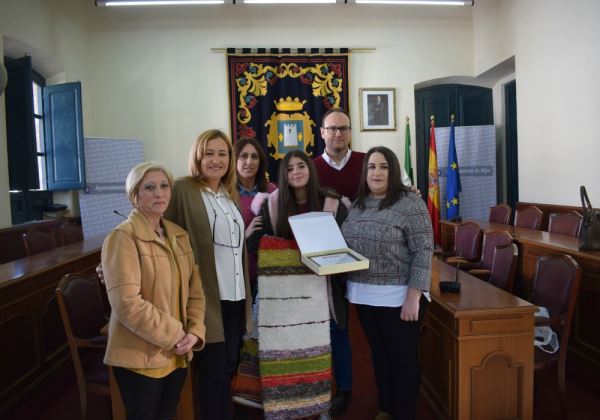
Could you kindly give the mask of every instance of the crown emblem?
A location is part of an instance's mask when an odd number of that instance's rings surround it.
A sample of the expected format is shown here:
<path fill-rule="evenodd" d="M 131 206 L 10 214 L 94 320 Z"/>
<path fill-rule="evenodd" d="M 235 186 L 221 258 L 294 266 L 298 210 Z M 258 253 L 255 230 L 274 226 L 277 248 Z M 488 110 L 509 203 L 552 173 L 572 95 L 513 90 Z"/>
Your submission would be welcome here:
<path fill-rule="evenodd" d="M 293 111 L 302 111 L 303 106 L 306 102 L 306 99 L 301 102 L 299 98 L 295 98 L 287 97 L 286 99 L 280 98 L 279 101 L 274 101 L 275 106 L 278 111 L 290 112 Z"/>

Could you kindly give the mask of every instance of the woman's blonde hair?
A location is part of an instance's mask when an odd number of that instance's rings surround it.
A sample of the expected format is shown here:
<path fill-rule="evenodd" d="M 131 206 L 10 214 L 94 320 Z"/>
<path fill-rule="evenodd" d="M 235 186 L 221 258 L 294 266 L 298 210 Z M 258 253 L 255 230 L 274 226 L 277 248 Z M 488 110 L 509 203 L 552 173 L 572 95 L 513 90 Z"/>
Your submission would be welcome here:
<path fill-rule="evenodd" d="M 136 206 L 137 197 L 139 192 L 140 184 L 148 172 L 159 171 L 163 172 L 167 178 L 170 187 L 173 188 L 173 176 L 163 165 L 157 162 L 149 161 L 138 164 L 131 169 L 127 177 L 125 186 L 128 197 L 133 206 Z"/>
<path fill-rule="evenodd" d="M 190 174 L 189 178 L 194 181 L 202 187 L 209 187 L 208 183 L 204 177 L 201 170 L 201 161 L 204 156 L 208 142 L 211 140 L 220 138 L 224 140 L 227 145 L 229 160 L 228 168 L 225 174 L 221 179 L 221 182 L 231 198 L 236 202 L 239 202 L 239 194 L 237 188 L 237 180 L 235 160 L 232 144 L 230 139 L 223 131 L 216 129 L 209 129 L 200 134 L 193 143 L 188 158 L 188 169 Z"/>

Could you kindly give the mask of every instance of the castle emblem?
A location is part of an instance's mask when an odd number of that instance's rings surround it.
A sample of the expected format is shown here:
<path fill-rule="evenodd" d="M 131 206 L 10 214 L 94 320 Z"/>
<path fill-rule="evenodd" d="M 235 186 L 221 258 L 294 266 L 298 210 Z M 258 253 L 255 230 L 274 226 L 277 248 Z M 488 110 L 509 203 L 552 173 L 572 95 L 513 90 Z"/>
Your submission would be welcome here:
<path fill-rule="evenodd" d="M 306 100 L 301 101 L 297 98 L 287 97 L 286 99 L 280 98 L 279 101 L 274 101 L 276 110 L 265 124 L 269 129 L 267 136 L 268 142 L 269 154 L 275 159 L 282 159 L 287 152 L 295 150 L 302 150 L 306 152 L 310 155 L 307 151 L 308 146 L 314 146 L 314 136 L 312 131 L 312 127 L 316 126 L 306 111 L 301 112 Z"/>

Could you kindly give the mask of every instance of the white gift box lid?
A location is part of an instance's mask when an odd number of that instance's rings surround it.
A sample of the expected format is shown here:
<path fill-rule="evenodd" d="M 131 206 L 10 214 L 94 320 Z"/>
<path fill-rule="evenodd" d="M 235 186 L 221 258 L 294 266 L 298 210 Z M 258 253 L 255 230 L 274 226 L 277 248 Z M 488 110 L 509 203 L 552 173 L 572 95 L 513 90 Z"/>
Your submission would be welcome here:
<path fill-rule="evenodd" d="M 289 217 L 289 222 L 297 243 L 302 254 L 309 254 L 332 250 L 347 248 L 347 245 L 332 213 L 330 212 L 311 212 Z"/>

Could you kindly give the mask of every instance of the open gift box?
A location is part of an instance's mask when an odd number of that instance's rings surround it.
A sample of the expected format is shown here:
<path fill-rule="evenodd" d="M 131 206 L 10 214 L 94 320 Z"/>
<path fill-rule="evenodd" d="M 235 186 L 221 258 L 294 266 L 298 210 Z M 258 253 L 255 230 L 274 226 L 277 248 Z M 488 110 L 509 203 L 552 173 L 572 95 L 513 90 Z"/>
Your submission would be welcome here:
<path fill-rule="evenodd" d="M 332 213 L 328 212 L 311 212 L 303 214 L 289 217 L 290 225 L 301 253 L 301 261 L 314 272 L 319 275 L 326 275 L 368 269 L 370 260 L 348 247 Z"/>

